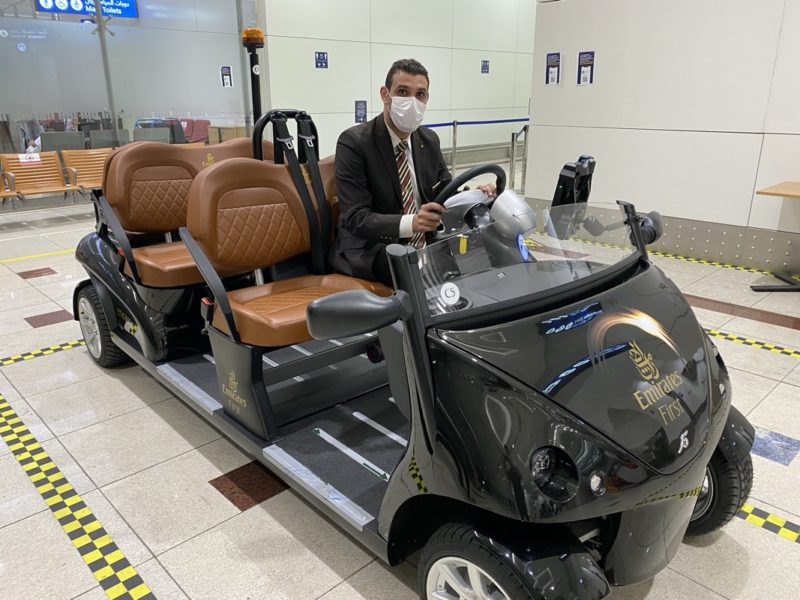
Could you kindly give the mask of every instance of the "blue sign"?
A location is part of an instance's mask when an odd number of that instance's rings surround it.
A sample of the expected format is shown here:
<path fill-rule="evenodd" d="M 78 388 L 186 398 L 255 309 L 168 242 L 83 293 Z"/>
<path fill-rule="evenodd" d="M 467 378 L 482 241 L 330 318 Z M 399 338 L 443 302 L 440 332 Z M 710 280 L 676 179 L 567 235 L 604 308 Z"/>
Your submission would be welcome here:
<path fill-rule="evenodd" d="M 94 16 L 96 12 L 95 0 L 36 0 L 36 10 L 39 12 L 80 15 L 87 15 Z M 103 15 L 108 17 L 129 18 L 138 18 L 138 8 L 136 0 L 100 0 L 102 8 Z"/>
<path fill-rule="evenodd" d="M 483 74 L 487 74 L 489 73 L 489 69 L 490 61 L 488 60 L 482 60 L 481 65 L 481 73 Z"/>
<path fill-rule="evenodd" d="M 19 52 L 26 52 L 28 48 L 27 44 L 23 43 L 25 42 L 19 42 L 16 47 Z"/>
<path fill-rule="evenodd" d="M 355 100 L 355 123 L 365 123 L 367 120 L 367 100 Z"/>
<path fill-rule="evenodd" d="M 315 65 L 317 69 L 328 69 L 328 52 L 319 52 L 315 52 Z"/>

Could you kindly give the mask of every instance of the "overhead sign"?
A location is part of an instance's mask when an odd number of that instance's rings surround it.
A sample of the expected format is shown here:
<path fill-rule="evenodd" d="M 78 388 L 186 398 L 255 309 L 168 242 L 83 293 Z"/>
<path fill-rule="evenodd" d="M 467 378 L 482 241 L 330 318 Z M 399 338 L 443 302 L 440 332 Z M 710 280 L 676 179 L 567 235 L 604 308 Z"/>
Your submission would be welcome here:
<path fill-rule="evenodd" d="M 47 12 L 52 13 L 95 16 L 96 12 L 95 0 L 36 0 L 36 8 L 38 12 Z M 105 16 L 124 18 L 138 18 L 138 8 L 136 0 L 101 0 L 102 11 Z"/>

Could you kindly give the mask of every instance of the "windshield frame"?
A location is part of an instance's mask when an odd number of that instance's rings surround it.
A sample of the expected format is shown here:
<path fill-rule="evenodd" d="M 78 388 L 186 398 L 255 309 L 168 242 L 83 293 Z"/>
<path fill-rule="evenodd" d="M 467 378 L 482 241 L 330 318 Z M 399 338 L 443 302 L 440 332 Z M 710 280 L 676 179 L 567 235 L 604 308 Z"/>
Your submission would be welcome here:
<path fill-rule="evenodd" d="M 601 271 L 575 281 L 488 305 L 465 310 L 432 315 L 427 308 L 426 286 L 423 281 L 419 265 L 420 256 L 417 250 L 409 246 L 389 246 L 399 251 L 387 252 L 397 279 L 398 288 L 406 291 L 414 298 L 415 312 L 419 313 L 425 328 L 452 329 L 480 328 L 542 310 L 550 306 L 564 305 L 611 281 L 635 270 L 638 265 L 647 261 L 647 250 L 642 237 L 635 209 L 630 203 L 619 201 L 619 205 L 625 214 L 627 224 L 633 234 L 632 252 L 622 260 Z"/>

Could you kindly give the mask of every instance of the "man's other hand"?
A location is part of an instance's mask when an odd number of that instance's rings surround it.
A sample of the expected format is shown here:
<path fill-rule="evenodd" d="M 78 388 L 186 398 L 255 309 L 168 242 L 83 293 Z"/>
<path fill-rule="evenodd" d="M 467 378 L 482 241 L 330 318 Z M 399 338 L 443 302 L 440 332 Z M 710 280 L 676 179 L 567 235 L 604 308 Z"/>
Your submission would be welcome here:
<path fill-rule="evenodd" d="M 496 184 L 492 183 L 487 183 L 476 186 L 478 187 L 476 188 L 482 191 L 490 198 L 496 198 Z"/>
<path fill-rule="evenodd" d="M 440 216 L 444 210 L 443 206 L 437 203 L 431 202 L 422 205 L 417 213 L 413 216 L 412 230 L 416 233 L 422 232 L 426 233 L 436 230 L 440 222 Z"/>

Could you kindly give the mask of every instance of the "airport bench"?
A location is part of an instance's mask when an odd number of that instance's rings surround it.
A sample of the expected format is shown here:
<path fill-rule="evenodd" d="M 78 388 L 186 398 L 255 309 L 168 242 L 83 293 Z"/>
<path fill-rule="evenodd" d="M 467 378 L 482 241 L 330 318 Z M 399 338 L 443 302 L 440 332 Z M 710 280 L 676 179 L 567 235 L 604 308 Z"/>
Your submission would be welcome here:
<path fill-rule="evenodd" d="M 62 150 L 61 154 L 70 185 L 76 187 L 83 193 L 102 188 L 104 167 L 107 158 L 112 152 L 111 147 L 87 150 Z"/>
<path fill-rule="evenodd" d="M 16 196 L 23 200 L 26 196 L 64 194 L 65 199 L 68 193 L 73 192 L 76 188 L 65 183 L 61 164 L 56 151 L 33 154 L 0 154 L 0 169 L 3 173 L 9 189 Z"/>

